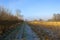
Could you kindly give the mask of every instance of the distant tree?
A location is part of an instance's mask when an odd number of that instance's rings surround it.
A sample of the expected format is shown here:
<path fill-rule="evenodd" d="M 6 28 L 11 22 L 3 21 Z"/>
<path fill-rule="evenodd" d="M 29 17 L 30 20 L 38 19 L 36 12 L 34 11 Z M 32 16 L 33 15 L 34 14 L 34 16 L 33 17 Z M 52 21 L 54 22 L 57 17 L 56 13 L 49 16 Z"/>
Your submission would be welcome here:
<path fill-rule="evenodd" d="M 57 14 L 53 14 L 53 17 L 52 18 L 47 20 L 48 21 L 60 21 L 60 14 L 58 12 Z"/>
<path fill-rule="evenodd" d="M 43 19 L 39 19 L 39 21 L 43 21 Z"/>
<path fill-rule="evenodd" d="M 18 8 L 16 11 L 16 17 L 17 15 L 18 19 L 23 20 L 23 15 L 21 15 L 21 12 Z"/>
<path fill-rule="evenodd" d="M 32 20 L 35 21 L 39 21 L 36 19 Z"/>
<path fill-rule="evenodd" d="M 52 19 L 48 19 L 47 21 L 54 21 Z"/>
<path fill-rule="evenodd" d="M 53 20 L 56 21 L 60 21 L 60 14 L 54 14 L 53 16 Z"/>

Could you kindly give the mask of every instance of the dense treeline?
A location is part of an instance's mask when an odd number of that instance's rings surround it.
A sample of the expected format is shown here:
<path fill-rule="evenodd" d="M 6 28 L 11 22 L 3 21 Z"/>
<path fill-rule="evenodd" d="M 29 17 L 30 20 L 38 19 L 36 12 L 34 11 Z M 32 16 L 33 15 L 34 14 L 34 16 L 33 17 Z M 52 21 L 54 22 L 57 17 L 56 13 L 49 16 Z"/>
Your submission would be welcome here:
<path fill-rule="evenodd" d="M 18 24 L 18 23 L 22 23 L 24 21 L 20 19 L 18 19 L 18 17 L 11 14 L 11 12 L 10 12 L 4 8 L 2 7 L 0 7 L 0 36 L 1 36 L 5 33 L 7 33 L 5 32 L 9 30 L 10 31 L 16 28 Z"/>
<path fill-rule="evenodd" d="M 16 16 L 12 15 L 11 11 L 10 13 L 9 10 L 2 7 L 1 9 L 0 7 L 0 22 L 10 21 L 8 22 L 13 21 L 13 22 L 16 21 L 23 21 Z"/>
<path fill-rule="evenodd" d="M 15 16 L 11 15 L 11 11 L 10 13 L 9 11 L 4 9 L 5 8 L 0 8 L 0 21 L 14 21 L 19 19 Z"/>

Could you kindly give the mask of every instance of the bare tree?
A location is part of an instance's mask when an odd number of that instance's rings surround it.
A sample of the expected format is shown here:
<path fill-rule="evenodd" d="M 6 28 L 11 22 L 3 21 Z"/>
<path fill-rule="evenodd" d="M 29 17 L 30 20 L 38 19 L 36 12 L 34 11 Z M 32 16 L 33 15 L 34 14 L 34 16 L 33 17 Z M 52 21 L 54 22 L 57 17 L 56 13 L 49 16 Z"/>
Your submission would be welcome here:
<path fill-rule="evenodd" d="M 56 21 L 60 21 L 60 14 L 54 14 L 53 16 L 53 20 Z"/>

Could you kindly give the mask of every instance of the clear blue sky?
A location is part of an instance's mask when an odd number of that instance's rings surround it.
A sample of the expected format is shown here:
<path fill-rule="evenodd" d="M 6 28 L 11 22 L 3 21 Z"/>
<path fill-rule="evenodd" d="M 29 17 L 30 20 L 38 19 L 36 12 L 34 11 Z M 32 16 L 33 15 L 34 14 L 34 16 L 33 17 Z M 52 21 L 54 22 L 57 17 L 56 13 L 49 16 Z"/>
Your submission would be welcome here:
<path fill-rule="evenodd" d="M 31 19 L 38 18 L 47 19 L 51 18 L 54 13 L 60 13 L 60 0 L 0 0 L 0 5 L 3 5 L 7 8 L 11 10 L 12 10 L 13 14 L 16 14 L 14 13 L 16 9 L 20 9 L 22 14 L 22 16 L 23 14 L 25 18 L 33 18 Z"/>

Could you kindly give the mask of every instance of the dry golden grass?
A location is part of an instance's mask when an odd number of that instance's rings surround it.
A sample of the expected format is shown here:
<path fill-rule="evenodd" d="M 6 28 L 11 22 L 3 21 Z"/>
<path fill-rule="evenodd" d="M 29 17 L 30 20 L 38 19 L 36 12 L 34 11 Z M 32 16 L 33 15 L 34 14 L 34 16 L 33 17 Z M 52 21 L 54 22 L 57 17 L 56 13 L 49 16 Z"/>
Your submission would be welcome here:
<path fill-rule="evenodd" d="M 50 26 L 60 26 L 60 22 L 40 22 L 34 21 L 36 22 L 29 22 L 32 24 L 39 25 Z"/>
<path fill-rule="evenodd" d="M 36 22 L 31 22 L 28 24 L 33 25 L 33 27 L 39 28 L 43 28 L 51 30 L 55 32 L 58 32 L 60 29 L 60 22 L 42 22 L 34 21 Z"/>
<path fill-rule="evenodd" d="M 53 40 L 51 39 L 55 40 L 56 39 L 55 36 L 58 38 L 60 38 L 60 22 L 46 22 L 34 21 L 35 22 L 30 22 L 29 24 L 31 27 L 33 31 L 34 29 L 34 33 L 35 31 L 39 37 L 39 38 L 43 39 L 41 38 L 43 34 L 44 36 L 43 37 L 47 40 Z M 48 30 L 45 30 L 46 29 Z M 50 32 L 47 32 L 48 31 Z M 50 34 L 52 35 L 49 35 Z M 53 36 L 54 36 L 54 37 L 53 38 Z M 58 40 L 58 39 L 57 38 L 57 40 Z"/>

